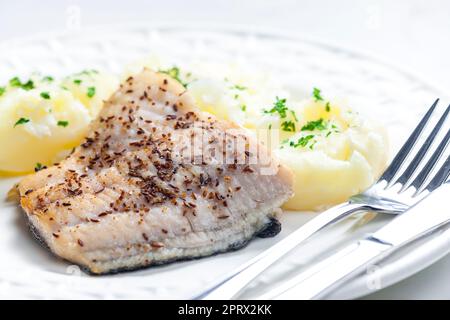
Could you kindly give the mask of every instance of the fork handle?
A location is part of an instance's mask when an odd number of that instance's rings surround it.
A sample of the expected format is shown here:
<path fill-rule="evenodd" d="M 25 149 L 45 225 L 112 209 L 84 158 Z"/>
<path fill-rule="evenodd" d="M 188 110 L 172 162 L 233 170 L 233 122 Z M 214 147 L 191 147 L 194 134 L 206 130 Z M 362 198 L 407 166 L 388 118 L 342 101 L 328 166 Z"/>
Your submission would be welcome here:
<path fill-rule="evenodd" d="M 258 299 L 295 300 L 318 299 L 324 297 L 328 293 L 353 276 L 364 270 L 364 267 L 375 266 L 375 262 L 380 260 L 392 246 L 392 245 L 379 242 L 369 238 L 366 238 L 353 243 L 312 267 L 299 274 L 291 280 L 281 285 Z"/>
<path fill-rule="evenodd" d="M 269 267 L 300 244 L 322 229 L 358 211 L 368 209 L 367 204 L 345 202 L 346 203 L 333 207 L 325 211 L 268 249 L 258 255 L 226 276 L 215 284 L 193 299 L 211 300 L 220 299 L 231 299 L 236 295 L 248 284 Z"/>

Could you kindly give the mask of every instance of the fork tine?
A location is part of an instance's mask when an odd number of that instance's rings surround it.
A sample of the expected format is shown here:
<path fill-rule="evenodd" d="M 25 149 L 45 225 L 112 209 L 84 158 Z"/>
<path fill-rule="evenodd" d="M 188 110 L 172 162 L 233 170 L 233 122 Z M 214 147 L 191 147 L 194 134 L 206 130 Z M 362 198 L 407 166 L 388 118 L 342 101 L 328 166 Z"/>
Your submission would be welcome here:
<path fill-rule="evenodd" d="M 425 189 L 426 189 L 431 192 L 440 186 L 446 181 L 449 176 L 450 172 L 450 156 L 448 156 L 445 162 L 430 182 Z"/>
<path fill-rule="evenodd" d="M 407 189 L 407 184 L 422 161 L 426 154 L 439 132 L 445 122 L 450 110 L 450 105 L 449 105 L 426 140 L 404 172 L 402 174 L 397 180 L 396 183 L 400 183 L 402 186 L 400 192 Z M 445 150 L 446 145 L 444 145 Z M 440 154 L 439 152 L 438 158 Z"/>
<path fill-rule="evenodd" d="M 423 185 L 427 178 L 428 178 L 429 174 L 436 164 L 438 160 L 439 160 L 446 148 L 450 140 L 450 131 L 449 129 L 446 135 L 437 148 L 427 163 L 422 170 L 408 187 L 408 188 L 412 186 L 416 189 L 416 194 L 418 194 L 420 189 Z"/>
<path fill-rule="evenodd" d="M 418 125 L 414 130 L 408 139 L 397 154 L 392 162 L 380 178 L 379 181 L 385 180 L 389 184 L 400 168 L 404 162 L 404 161 L 417 141 L 430 118 L 438 103 L 439 99 L 437 99 L 429 109 Z"/>

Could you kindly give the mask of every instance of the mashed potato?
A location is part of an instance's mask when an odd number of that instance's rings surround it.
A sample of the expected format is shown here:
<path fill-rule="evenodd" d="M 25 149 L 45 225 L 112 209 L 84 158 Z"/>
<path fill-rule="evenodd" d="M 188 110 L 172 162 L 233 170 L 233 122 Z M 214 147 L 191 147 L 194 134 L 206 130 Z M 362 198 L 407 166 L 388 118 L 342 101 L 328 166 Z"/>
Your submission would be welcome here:
<path fill-rule="evenodd" d="M 7 85 L 1 88 L 0 103 L 1 116 L 0 121 L 0 148 L 4 151 L 0 153 L 0 172 L 7 173 L 24 173 L 32 171 L 36 167 L 47 165 L 57 162 L 82 140 L 90 122 L 98 113 L 103 103 L 118 86 L 117 78 L 91 70 L 75 74 L 58 81 L 50 77 L 45 77 L 35 74 L 29 80 L 24 81 L 16 77 L 11 79 Z"/>

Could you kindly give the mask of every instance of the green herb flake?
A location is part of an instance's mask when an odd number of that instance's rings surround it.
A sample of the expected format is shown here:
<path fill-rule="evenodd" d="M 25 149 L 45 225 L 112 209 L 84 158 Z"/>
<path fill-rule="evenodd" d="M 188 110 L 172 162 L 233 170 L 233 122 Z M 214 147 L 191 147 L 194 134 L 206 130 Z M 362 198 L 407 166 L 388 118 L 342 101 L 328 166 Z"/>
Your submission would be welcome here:
<path fill-rule="evenodd" d="M 301 128 L 301 131 L 308 131 L 321 130 L 325 130 L 327 127 L 327 125 L 325 121 L 321 118 L 321 119 L 313 121 L 310 121 Z"/>
<path fill-rule="evenodd" d="M 159 70 L 160 73 L 163 73 L 168 75 L 179 82 L 181 84 L 186 88 L 188 84 L 188 83 L 183 82 L 180 78 L 180 70 L 178 67 L 174 66 L 172 68 L 165 70 Z"/>
<path fill-rule="evenodd" d="M 69 123 L 68 121 L 59 120 L 57 123 L 57 125 L 62 127 L 66 127 L 70 124 Z"/>
<path fill-rule="evenodd" d="M 271 130 L 272 128 L 272 124 L 269 124 L 268 129 Z"/>
<path fill-rule="evenodd" d="M 247 87 L 238 85 L 235 85 L 231 88 L 234 89 L 242 91 L 247 89 Z"/>
<path fill-rule="evenodd" d="M 321 95 L 321 90 L 315 87 L 313 89 L 313 94 L 312 94 L 316 102 L 317 101 L 323 101 L 323 99 Z"/>
<path fill-rule="evenodd" d="M 277 113 L 279 114 L 281 118 L 286 118 L 286 113 L 288 109 L 286 105 L 286 99 L 279 99 L 279 97 L 276 97 L 276 100 L 272 108 L 272 109 L 263 111 L 264 113 L 269 114 Z"/>
<path fill-rule="evenodd" d="M 309 135 L 301 137 L 300 137 L 297 142 L 291 141 L 290 142 L 290 146 L 295 148 L 300 147 L 306 147 L 311 140 L 316 136 L 313 135 Z"/>
<path fill-rule="evenodd" d="M 35 168 L 34 167 L 35 172 L 37 172 L 41 170 L 48 168 L 40 163 L 36 163 Z"/>
<path fill-rule="evenodd" d="M 290 110 L 292 116 L 297 123 L 298 121 L 298 119 L 295 112 L 296 111 Z"/>
<path fill-rule="evenodd" d="M 83 81 L 79 79 L 75 79 L 74 81 L 73 79 L 73 83 L 77 85 L 80 85 L 82 82 Z"/>
<path fill-rule="evenodd" d="M 12 87 L 20 87 L 22 84 L 19 78 L 17 77 L 15 77 L 9 80 L 9 85 Z"/>
<path fill-rule="evenodd" d="M 330 102 L 327 102 L 325 106 L 325 108 L 326 112 L 330 112 L 331 110 Z"/>
<path fill-rule="evenodd" d="M 5 87 L 0 87 L 0 96 L 1 96 L 5 93 L 6 89 Z"/>
<path fill-rule="evenodd" d="M 291 132 L 295 132 L 296 126 L 295 128 L 295 123 L 292 121 L 285 121 L 281 123 L 281 127 L 283 131 Z"/>
<path fill-rule="evenodd" d="M 34 83 L 32 80 L 28 80 L 25 84 L 22 84 L 22 89 L 27 90 L 27 91 L 35 88 Z"/>
<path fill-rule="evenodd" d="M 94 87 L 88 87 L 87 92 L 87 96 L 90 98 L 94 97 L 94 96 L 96 93 L 96 88 Z"/>
<path fill-rule="evenodd" d="M 26 81 L 28 82 L 22 83 L 18 77 L 13 77 L 15 78 L 10 79 L 9 84 L 12 87 L 16 87 L 21 88 L 28 91 L 35 88 L 34 84 L 35 83 L 31 80 Z"/>
<path fill-rule="evenodd" d="M 97 70 L 93 69 L 88 69 L 84 70 L 74 75 L 85 75 L 92 76 L 92 74 L 98 74 L 99 72 Z"/>
<path fill-rule="evenodd" d="M 46 76 L 42 78 L 42 81 L 49 82 L 53 82 L 54 80 L 54 78 L 50 76 Z"/>
<path fill-rule="evenodd" d="M 247 107 L 245 104 L 241 106 L 241 109 L 244 113 L 246 111 Z"/>
<path fill-rule="evenodd" d="M 25 124 L 29 122 L 30 122 L 30 120 L 26 118 L 21 117 L 19 120 L 18 119 L 14 125 L 14 127 L 18 126 L 19 125 Z"/>
<path fill-rule="evenodd" d="M 50 95 L 49 92 L 41 92 L 40 95 L 41 97 L 48 100 L 50 99 Z"/>

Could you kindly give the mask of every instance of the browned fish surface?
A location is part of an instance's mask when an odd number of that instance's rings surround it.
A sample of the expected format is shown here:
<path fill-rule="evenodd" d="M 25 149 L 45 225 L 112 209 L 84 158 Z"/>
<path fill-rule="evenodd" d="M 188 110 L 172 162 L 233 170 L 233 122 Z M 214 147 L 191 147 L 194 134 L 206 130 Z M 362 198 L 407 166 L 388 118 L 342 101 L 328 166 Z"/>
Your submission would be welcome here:
<path fill-rule="evenodd" d="M 273 235 L 279 232 L 279 225 L 275 219 L 275 214 L 292 193 L 292 173 L 280 165 L 258 144 L 259 152 L 249 151 L 256 142 L 244 132 L 230 130 L 237 128 L 233 124 L 219 120 L 210 115 L 199 111 L 183 86 L 169 76 L 145 70 L 140 74 L 128 79 L 104 106 L 98 118 L 91 126 L 89 136 L 68 158 L 59 164 L 24 178 L 18 186 L 22 206 L 36 235 L 58 256 L 80 265 L 97 274 L 127 270 L 184 259 L 201 257 L 242 247 L 255 235 Z M 243 141 L 244 149 L 236 147 L 236 140 Z M 271 173 L 262 173 L 269 167 L 275 170 Z"/>

